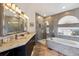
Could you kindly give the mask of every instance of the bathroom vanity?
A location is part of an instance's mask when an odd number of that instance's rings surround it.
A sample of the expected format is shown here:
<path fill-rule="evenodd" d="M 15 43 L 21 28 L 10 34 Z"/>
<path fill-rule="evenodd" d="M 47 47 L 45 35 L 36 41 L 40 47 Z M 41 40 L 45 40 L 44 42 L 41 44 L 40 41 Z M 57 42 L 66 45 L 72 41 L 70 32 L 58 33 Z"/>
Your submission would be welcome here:
<path fill-rule="evenodd" d="M 27 26 L 27 21 L 28 17 L 24 12 L 19 9 L 19 7 L 16 7 L 18 6 L 12 3 L 0 3 L 0 55 L 4 56 L 8 56 L 6 55 L 11 56 L 9 55 L 13 56 L 11 55 L 16 56 L 30 56 L 32 52 L 34 44 L 35 44 L 35 33 L 28 33 L 27 30 L 28 29 Z"/>
<path fill-rule="evenodd" d="M 16 56 L 30 56 L 32 52 L 34 44 L 35 44 L 35 33 L 30 33 L 29 34 L 25 34 L 25 35 L 21 37 L 23 38 L 16 39 L 12 41 L 7 42 L 1 45 L 3 46 L 0 46 L 0 55 L 3 55 L 1 56 L 5 55 L 4 56 L 9 55 L 13 56 L 11 55 Z"/>

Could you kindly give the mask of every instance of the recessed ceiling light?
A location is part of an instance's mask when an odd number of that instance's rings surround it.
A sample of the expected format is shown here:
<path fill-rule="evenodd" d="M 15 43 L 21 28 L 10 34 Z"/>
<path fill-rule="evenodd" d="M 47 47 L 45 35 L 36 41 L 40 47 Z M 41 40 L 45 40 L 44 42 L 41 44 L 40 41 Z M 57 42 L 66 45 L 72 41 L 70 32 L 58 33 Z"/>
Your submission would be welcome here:
<path fill-rule="evenodd" d="M 63 6 L 62 9 L 66 9 L 66 6 Z"/>

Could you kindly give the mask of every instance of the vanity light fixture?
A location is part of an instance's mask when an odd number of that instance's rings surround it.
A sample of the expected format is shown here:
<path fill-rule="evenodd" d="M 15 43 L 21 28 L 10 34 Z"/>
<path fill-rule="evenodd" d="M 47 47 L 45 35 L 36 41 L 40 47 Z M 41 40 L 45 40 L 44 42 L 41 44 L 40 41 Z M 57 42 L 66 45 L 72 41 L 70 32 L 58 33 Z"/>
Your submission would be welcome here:
<path fill-rule="evenodd" d="M 12 4 L 4 4 L 4 8 L 9 10 L 14 13 L 16 13 L 15 10 L 12 9 L 10 5 Z"/>
<path fill-rule="evenodd" d="M 11 7 L 12 4 L 10 3 L 5 4 L 9 7 Z"/>
<path fill-rule="evenodd" d="M 27 16 L 26 17 L 29 21 L 29 17 Z"/>
<path fill-rule="evenodd" d="M 19 8 L 18 12 L 21 14 L 21 9 Z"/>
<path fill-rule="evenodd" d="M 4 5 L 5 10 L 6 9 L 10 9 L 8 7 Z"/>
<path fill-rule="evenodd" d="M 26 17 L 26 14 L 24 12 L 23 16 Z"/>
<path fill-rule="evenodd" d="M 21 12 L 21 16 L 24 17 L 24 12 Z"/>
<path fill-rule="evenodd" d="M 17 6 L 15 11 L 18 12 L 19 10 L 19 8 Z"/>
<path fill-rule="evenodd" d="M 14 13 L 17 13 L 15 11 L 10 8 L 9 10 Z"/>
<path fill-rule="evenodd" d="M 26 19 L 23 14 L 18 15 L 23 19 Z"/>
<path fill-rule="evenodd" d="M 12 4 L 12 9 L 15 10 L 16 9 L 16 5 L 14 4 Z"/>
<path fill-rule="evenodd" d="M 21 12 L 22 17 L 25 19 L 25 18 L 29 19 L 24 12 Z"/>
<path fill-rule="evenodd" d="M 12 9 L 8 9 L 11 11 L 12 13 Z"/>
<path fill-rule="evenodd" d="M 14 13 L 18 13 L 18 16 L 19 14 L 21 18 L 25 19 L 25 18 L 29 19 L 29 17 L 23 12 L 21 10 L 18 6 L 12 3 L 5 3 L 4 6 L 5 8 L 10 10 L 10 11 Z"/>
<path fill-rule="evenodd" d="M 25 13 L 24 16 L 24 17 L 28 19 L 29 19 L 28 15 L 27 17 Z"/>

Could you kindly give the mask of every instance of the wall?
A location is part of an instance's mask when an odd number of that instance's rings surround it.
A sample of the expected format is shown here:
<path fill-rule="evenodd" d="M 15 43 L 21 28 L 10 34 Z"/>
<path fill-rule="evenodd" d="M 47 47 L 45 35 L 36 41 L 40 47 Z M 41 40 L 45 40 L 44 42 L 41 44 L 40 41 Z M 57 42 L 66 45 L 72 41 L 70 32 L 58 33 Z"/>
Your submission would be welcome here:
<path fill-rule="evenodd" d="M 57 25 L 59 20 L 63 17 L 66 16 L 70 15 L 73 16 L 77 17 L 79 20 L 79 15 L 78 11 L 79 13 L 79 8 L 75 9 L 63 12 L 55 15 L 51 15 L 51 18 L 47 20 L 51 20 L 50 25 L 50 33 L 52 36 L 52 31 L 54 31 L 55 36 L 60 37 L 57 35 L 57 31 L 58 25 Z M 75 40 L 79 41 L 78 39 L 74 38 Z M 63 37 L 63 38 L 67 38 L 68 37 Z M 48 18 L 47 16 L 46 18 Z M 70 39 L 72 39 L 71 37 Z M 68 39 L 69 39 L 70 38 L 68 38 Z"/>
<path fill-rule="evenodd" d="M 17 6 L 21 8 L 20 9 L 29 17 L 29 20 L 27 20 L 27 31 L 30 32 L 35 32 L 36 31 L 35 28 L 36 27 L 35 22 L 35 11 L 31 9 L 29 5 L 25 3 L 16 3 Z M 30 23 L 33 23 L 34 25 L 35 26 L 30 26 Z"/>
<path fill-rule="evenodd" d="M 51 28 L 49 30 L 49 34 L 48 35 L 49 37 L 54 36 L 53 32 L 54 33 L 53 29 L 54 31 L 54 25 L 53 27 L 55 20 L 53 20 L 53 17 L 49 16 L 45 18 L 46 19 L 44 20 L 49 22 L 49 26 L 47 27 Z"/>
<path fill-rule="evenodd" d="M 29 17 L 29 19 L 27 25 L 28 29 L 26 30 L 29 32 L 35 32 L 36 31 L 35 28 L 36 27 L 35 22 L 35 12 L 29 12 L 27 13 Z M 30 23 L 33 23 L 34 25 L 35 26 L 30 26 Z"/>
<path fill-rule="evenodd" d="M 0 36 L 3 36 L 3 24 L 4 14 L 3 10 L 4 11 L 3 5 L 0 3 Z"/>

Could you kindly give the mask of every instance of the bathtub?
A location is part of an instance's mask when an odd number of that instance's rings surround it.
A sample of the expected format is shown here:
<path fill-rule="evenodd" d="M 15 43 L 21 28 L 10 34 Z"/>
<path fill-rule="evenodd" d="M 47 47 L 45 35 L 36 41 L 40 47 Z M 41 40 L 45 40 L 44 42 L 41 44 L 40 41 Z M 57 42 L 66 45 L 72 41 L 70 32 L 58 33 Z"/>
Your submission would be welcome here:
<path fill-rule="evenodd" d="M 48 48 L 54 49 L 55 50 L 59 52 L 64 54 L 65 55 L 74 56 L 75 55 L 79 55 L 79 42 L 71 40 L 65 39 L 54 37 L 52 38 L 47 38 L 47 44 Z"/>

